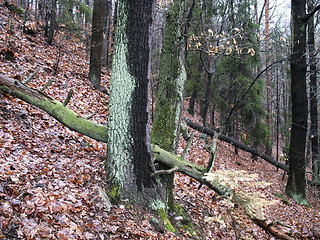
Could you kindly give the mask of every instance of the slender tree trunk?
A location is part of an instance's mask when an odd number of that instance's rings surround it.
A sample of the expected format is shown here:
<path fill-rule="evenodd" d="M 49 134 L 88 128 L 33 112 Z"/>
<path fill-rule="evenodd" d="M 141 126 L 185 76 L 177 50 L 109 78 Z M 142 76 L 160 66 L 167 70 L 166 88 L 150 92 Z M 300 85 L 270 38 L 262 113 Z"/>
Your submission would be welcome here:
<path fill-rule="evenodd" d="M 107 1 L 105 0 L 94 0 L 93 14 L 92 27 L 92 35 L 90 53 L 90 62 L 89 75 L 89 79 L 95 89 L 100 89 L 101 73 L 102 58 L 103 40 L 104 42 L 103 32 L 104 22 L 103 22 L 105 14 L 107 13 L 106 9 Z"/>
<path fill-rule="evenodd" d="M 315 18 L 311 17 L 308 23 L 308 47 L 310 64 L 310 93 L 309 97 L 310 101 L 310 118 L 311 122 L 310 131 L 311 142 L 312 162 L 314 180 L 317 181 L 319 180 L 320 168 L 319 156 L 318 123 L 318 112 L 317 108 L 318 104 L 317 99 L 318 94 L 317 91 L 317 62 L 315 58 L 315 41 L 314 37 L 315 33 L 314 19 Z M 313 0 L 308 0 L 308 11 L 311 12 L 314 7 Z"/>
<path fill-rule="evenodd" d="M 213 75 L 212 74 L 208 74 L 208 82 L 207 82 L 205 98 L 203 111 L 202 113 L 203 125 L 206 126 L 207 126 L 207 115 L 209 107 L 210 97 L 211 90 L 212 80 Z"/>
<path fill-rule="evenodd" d="M 271 71 L 269 68 L 266 73 L 267 79 L 267 88 L 266 86 L 267 92 L 267 125 L 270 132 L 268 137 L 272 139 L 272 122 L 271 111 L 272 107 L 271 102 Z M 269 19 L 269 0 L 266 0 L 265 9 L 265 24 L 266 44 L 267 52 L 266 59 L 266 63 L 267 67 L 270 66 L 271 62 L 270 46 L 270 42 Z M 266 150 L 266 154 L 271 156 L 272 154 L 272 146 L 268 144 L 267 143 Z"/>
<path fill-rule="evenodd" d="M 196 88 L 194 88 L 192 92 L 192 94 L 189 101 L 189 106 L 188 110 L 189 114 L 194 115 L 194 113 L 195 103 L 197 98 L 198 92 Z"/>
<path fill-rule="evenodd" d="M 209 69 L 211 60 L 210 56 L 206 56 L 206 58 L 209 68 L 207 67 L 205 62 L 202 56 L 201 55 L 202 64 L 205 69 L 206 73 L 207 83 L 205 96 L 204 107 L 202 113 L 203 125 L 206 126 L 206 120 L 207 114 L 209 107 L 210 98 L 212 81 L 213 76 L 215 71 L 216 65 L 216 59 L 214 59 L 213 69 Z"/>
<path fill-rule="evenodd" d="M 276 74 L 276 160 L 279 161 L 279 142 L 280 124 L 280 106 L 279 91 L 279 77 L 278 66 L 276 69 L 277 76 Z"/>
<path fill-rule="evenodd" d="M 258 1 L 256 0 L 254 0 L 254 9 L 255 23 L 258 24 L 259 24 L 258 8 Z"/>
<path fill-rule="evenodd" d="M 50 25 L 48 35 L 48 44 L 51 45 L 53 41 L 56 25 L 56 16 L 57 4 L 57 0 L 51 0 L 51 4 L 50 19 Z"/>
<path fill-rule="evenodd" d="M 289 155 L 289 168 L 290 166 L 289 176 L 286 188 L 286 193 L 296 201 L 303 204 L 308 204 L 306 197 L 305 190 L 306 185 L 305 178 L 305 150 L 306 144 L 307 122 L 308 108 L 307 103 L 306 80 L 306 26 L 304 21 L 306 0 L 291 0 L 292 13 L 293 33 L 293 47 L 291 57 L 291 85 L 292 107 L 292 122 Z"/>
<path fill-rule="evenodd" d="M 105 37 L 103 43 L 103 49 L 102 64 L 104 67 L 108 67 L 109 63 L 109 41 L 110 32 L 112 24 L 111 23 L 112 5 L 112 1 L 108 0 L 107 0 L 106 7 L 106 11 L 105 17 L 103 21 L 104 27 L 104 29 L 103 29 Z"/>
<path fill-rule="evenodd" d="M 110 22 L 111 23 L 110 27 L 109 40 L 108 49 L 109 47 L 108 57 L 111 61 L 109 62 L 109 66 L 110 64 L 112 65 L 113 54 L 114 48 L 115 36 L 117 27 L 118 9 L 118 1 L 116 1 L 112 4 L 114 4 L 114 9 L 112 10 L 112 14 Z"/>
<path fill-rule="evenodd" d="M 199 84 L 197 79 L 194 79 L 194 81 L 192 83 L 193 86 L 192 93 L 191 97 L 189 101 L 189 105 L 188 112 L 192 115 L 194 115 L 194 111 L 196 100 L 197 102 L 198 94 L 198 84 Z M 198 64 L 198 72 L 200 73 L 202 70 L 202 66 L 199 62 Z M 199 61 L 201 61 L 200 58 L 199 56 Z"/>
<path fill-rule="evenodd" d="M 148 94 L 149 86 L 149 71 L 150 63 L 149 40 L 153 1 L 147 0 L 120 0 L 118 3 L 118 18 L 114 52 L 109 100 L 108 139 L 108 153 L 106 163 L 106 167 L 108 182 L 111 187 L 110 195 L 116 199 L 127 199 L 132 202 L 142 205 L 157 209 L 165 208 L 165 199 L 166 189 L 157 184 L 156 178 L 151 176 L 152 172 L 150 165 L 151 163 L 151 149 L 149 133 L 149 98 Z"/>

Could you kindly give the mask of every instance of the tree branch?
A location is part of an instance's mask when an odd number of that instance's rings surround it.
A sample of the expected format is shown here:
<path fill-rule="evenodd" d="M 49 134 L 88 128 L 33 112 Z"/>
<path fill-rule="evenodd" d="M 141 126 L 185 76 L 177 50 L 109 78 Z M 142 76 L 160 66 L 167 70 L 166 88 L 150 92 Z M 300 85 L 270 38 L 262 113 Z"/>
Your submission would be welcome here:
<path fill-rule="evenodd" d="M 314 16 L 316 12 L 320 10 L 320 4 L 318 5 L 309 13 L 305 16 L 304 21 L 307 22 L 308 22 L 310 18 Z"/>
<path fill-rule="evenodd" d="M 261 10 L 260 16 L 258 22 L 259 26 L 261 24 L 262 16 L 263 18 L 264 9 L 266 5 L 267 0 L 265 0 Z"/>
<path fill-rule="evenodd" d="M 38 67 L 35 71 L 35 72 L 30 75 L 27 79 L 28 80 L 26 80 L 22 83 L 25 84 L 25 85 L 32 80 L 35 76 L 40 70 L 40 67 Z"/>
<path fill-rule="evenodd" d="M 202 64 L 202 65 L 209 76 L 213 75 L 215 71 L 216 68 L 217 58 L 214 59 L 214 64 L 212 70 L 208 69 L 205 63 L 203 58 L 202 51 L 200 51 L 200 56 Z"/>

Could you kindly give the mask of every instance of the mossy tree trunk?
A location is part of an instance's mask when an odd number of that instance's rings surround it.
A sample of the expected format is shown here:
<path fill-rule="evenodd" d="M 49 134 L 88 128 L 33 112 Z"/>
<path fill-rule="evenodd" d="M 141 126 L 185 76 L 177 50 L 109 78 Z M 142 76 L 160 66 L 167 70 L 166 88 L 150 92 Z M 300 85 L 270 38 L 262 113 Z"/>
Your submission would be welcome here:
<path fill-rule="evenodd" d="M 150 166 L 151 162 L 151 154 L 148 100 L 150 56 L 149 51 L 149 36 L 153 4 L 153 1 L 147 0 L 122 0 L 118 2 L 118 17 L 112 68 L 111 82 L 109 100 L 108 137 L 108 153 L 106 162 L 106 166 L 108 181 L 111 187 L 111 195 L 117 200 L 128 200 L 137 204 L 150 207 L 154 209 L 160 209 L 165 207 L 165 199 L 166 189 L 159 184 L 156 178 L 151 176 L 152 170 Z"/>
<path fill-rule="evenodd" d="M 194 4 L 194 0 L 183 1 L 185 0 L 178 0 L 171 3 L 167 17 L 162 50 L 160 60 L 160 69 L 159 86 L 156 105 L 155 114 L 151 135 L 152 141 L 160 146 L 164 149 L 171 152 L 175 152 L 176 150 L 179 138 L 179 131 L 180 121 L 183 104 L 183 97 L 186 78 L 185 59 L 185 36 L 188 26 L 187 20 Z M 172 196 L 173 180 L 174 174 L 171 174 L 167 176 L 168 178 L 168 202 L 169 210 L 172 210 L 173 206 L 173 194 Z"/>

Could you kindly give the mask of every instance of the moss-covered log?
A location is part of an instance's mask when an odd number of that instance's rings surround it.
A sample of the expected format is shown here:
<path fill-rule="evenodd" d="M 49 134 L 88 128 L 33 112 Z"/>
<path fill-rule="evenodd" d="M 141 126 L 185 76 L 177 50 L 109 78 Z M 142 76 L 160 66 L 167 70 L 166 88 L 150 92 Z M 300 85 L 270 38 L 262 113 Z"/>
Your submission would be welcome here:
<path fill-rule="evenodd" d="M 46 112 L 70 129 L 102 142 L 107 142 L 107 130 L 106 126 L 95 123 L 81 117 L 70 109 L 66 107 L 60 102 L 38 91 L 27 86 L 16 80 L 12 79 L 0 74 L 0 90 L 6 92 L 11 95 L 19 98 L 33 105 L 38 107 Z M 206 169 L 191 162 L 187 161 L 180 157 L 162 149 L 156 145 L 152 145 L 153 158 L 155 156 L 156 161 L 165 165 L 171 168 L 176 168 L 179 172 L 183 173 L 205 185 L 212 189 L 221 195 L 230 195 L 229 188 L 218 185 L 217 186 L 203 179 Z"/>
<path fill-rule="evenodd" d="M 214 185 L 209 182 L 203 178 L 205 173 L 206 173 L 206 168 L 197 165 L 193 163 L 186 160 L 184 160 L 180 157 L 164 150 L 160 148 L 160 147 L 156 145 L 152 145 L 152 149 L 153 155 L 156 159 L 156 161 L 170 167 L 171 168 L 176 168 L 178 172 L 179 172 L 183 173 L 192 178 L 198 181 L 202 184 L 208 186 L 208 187 L 216 192 L 221 195 L 227 196 L 231 194 L 231 193 L 227 186 Z"/>
<path fill-rule="evenodd" d="M 0 90 L 4 91 L 11 95 L 21 99 L 43 110 L 56 119 L 61 123 L 70 129 L 78 132 L 82 134 L 90 137 L 99 141 L 106 142 L 107 138 L 107 130 L 106 126 L 98 124 L 83 118 L 60 102 L 44 94 L 37 90 L 31 88 L 14 79 L 5 76 L 0 73 Z"/>

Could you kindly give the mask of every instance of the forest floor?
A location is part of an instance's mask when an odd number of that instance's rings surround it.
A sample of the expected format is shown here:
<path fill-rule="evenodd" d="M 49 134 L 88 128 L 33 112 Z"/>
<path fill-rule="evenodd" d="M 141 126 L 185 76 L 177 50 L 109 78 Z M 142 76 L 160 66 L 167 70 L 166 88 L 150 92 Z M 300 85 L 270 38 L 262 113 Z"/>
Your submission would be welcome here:
<path fill-rule="evenodd" d="M 113 205 L 110 211 L 106 210 L 100 194 L 101 190 L 107 191 L 103 160 L 106 155 L 106 145 L 69 130 L 44 112 L 16 98 L 0 92 L 0 239 L 275 239 L 249 219 L 242 208 L 219 196 L 204 186 L 199 189 L 199 182 L 177 172 L 175 179 L 174 197 L 176 202 L 186 209 L 189 219 L 194 225 L 188 229 L 183 229 L 178 223 L 174 225 L 177 231 L 173 233 L 152 226 L 149 220 L 154 217 L 158 217 L 156 213 L 146 209 L 128 204 Z M 40 71 L 28 85 L 36 89 L 43 87 L 48 80 L 54 80 L 44 93 L 61 101 L 65 99 L 69 90 L 73 88 L 74 94 L 68 106 L 82 116 L 94 115 L 92 120 L 103 124 L 107 123 L 108 107 L 108 96 L 93 89 L 88 80 L 88 56 L 79 40 L 62 32 L 57 34 L 55 46 L 49 46 L 40 32 L 33 36 L 23 33 L 19 28 L 22 20 L 0 5 L 0 73 L 12 78 L 23 81 L 39 67 Z M 272 206 L 265 206 L 264 211 L 270 223 L 274 222 L 274 226 L 289 234 L 295 239 L 320 239 L 319 190 L 308 186 L 308 196 L 311 207 L 306 207 L 298 204 L 284 194 L 287 177 L 283 178 L 283 171 L 277 169 L 263 160 L 252 161 L 249 154 L 241 151 L 236 155 L 232 146 L 219 141 L 219 148 L 213 170 L 244 170 L 249 173 L 257 174 L 259 180 L 271 183 L 269 188 L 252 190 L 263 192 L 267 199 L 276 201 Z M 203 166 L 207 164 L 210 154 L 207 150 L 205 141 L 199 137 L 199 133 L 195 132 L 195 138 L 185 159 Z M 105 70 L 102 79 L 102 85 L 108 89 L 110 75 L 109 71 Z M 179 149 L 180 154 L 187 143 L 181 139 Z M 184 116 L 196 121 L 198 120 L 184 112 Z M 173 223 L 177 222 L 180 218 L 173 218 Z"/>

